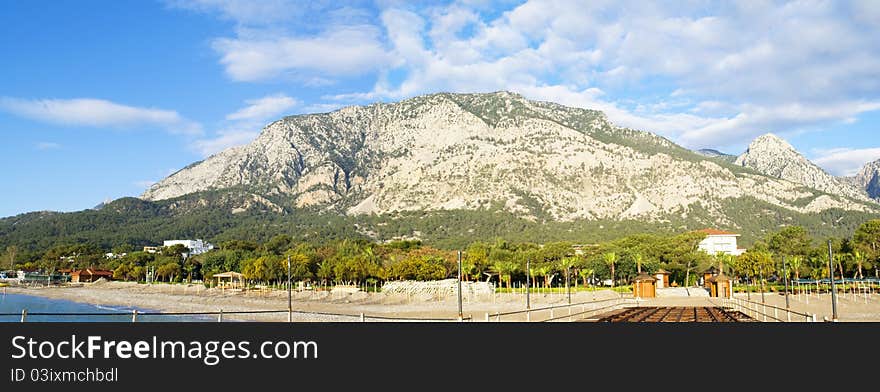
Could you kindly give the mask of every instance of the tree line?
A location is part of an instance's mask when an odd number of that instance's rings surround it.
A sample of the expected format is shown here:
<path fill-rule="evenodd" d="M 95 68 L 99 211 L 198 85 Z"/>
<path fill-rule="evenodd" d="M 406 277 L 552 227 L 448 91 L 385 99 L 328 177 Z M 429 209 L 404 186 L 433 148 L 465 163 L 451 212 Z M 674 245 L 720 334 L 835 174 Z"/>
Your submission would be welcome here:
<path fill-rule="evenodd" d="M 543 243 L 513 242 L 502 239 L 472 242 L 461 250 L 463 280 L 490 281 L 501 287 L 511 287 L 528 279 L 534 284 L 548 287 L 563 285 L 567 276 L 571 285 L 585 285 L 610 280 L 612 285 L 628 284 L 640 270 L 652 274 L 662 268 L 670 273 L 670 281 L 680 285 L 694 285 L 707 267 L 717 266 L 736 279 L 752 282 L 781 276 L 786 270 L 791 278 L 822 278 L 828 275 L 828 240 L 832 243 L 833 265 L 838 276 L 861 277 L 876 275 L 880 246 L 880 220 L 870 220 L 859 226 L 852 237 L 815 239 L 802 226 L 787 226 L 760 239 L 741 256 L 708 255 L 697 247 L 707 234 L 700 232 L 690 232 L 679 234 L 637 234 L 594 244 L 565 241 Z M 114 271 L 114 280 L 145 281 L 149 270 L 155 272 L 153 279 L 166 282 L 211 281 L 214 274 L 230 271 L 240 272 L 252 283 L 278 284 L 287 281 L 287 259 L 291 260 L 291 279 L 329 284 L 351 284 L 376 283 L 392 280 L 433 280 L 457 277 L 458 271 L 458 251 L 436 248 L 418 241 L 400 241 L 376 243 L 361 239 L 345 239 L 318 245 L 298 241 L 290 235 L 280 234 L 262 243 L 245 240 L 222 241 L 213 251 L 187 257 L 188 250 L 181 245 L 162 249 L 160 253 L 137 251 L 127 244 L 110 249 L 117 257 L 106 258 L 106 249 L 86 244 L 57 246 L 40 253 L 23 253 L 13 246 L 6 248 L 4 259 L 9 269 L 19 268 L 51 271 L 88 268 L 108 269 Z"/>

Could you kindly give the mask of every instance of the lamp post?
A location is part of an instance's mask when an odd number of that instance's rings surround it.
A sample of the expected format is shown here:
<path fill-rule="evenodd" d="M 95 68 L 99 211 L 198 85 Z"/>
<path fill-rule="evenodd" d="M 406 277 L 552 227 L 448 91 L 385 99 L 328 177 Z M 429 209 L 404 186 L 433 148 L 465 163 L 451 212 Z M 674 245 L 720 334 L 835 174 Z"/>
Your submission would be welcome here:
<path fill-rule="evenodd" d="M 462 253 L 460 250 L 457 252 L 458 260 L 458 283 L 457 287 L 458 301 L 458 317 L 459 321 L 463 320 L 462 297 L 462 289 L 461 285 L 462 275 Z"/>
<path fill-rule="evenodd" d="M 530 271 L 530 259 L 527 259 L 526 272 L 526 310 L 530 309 Z"/>
<path fill-rule="evenodd" d="M 763 266 L 761 266 L 760 271 L 761 295 L 761 299 L 762 303 L 765 303 L 765 297 L 764 290 L 765 292 L 764 283 Z"/>
<path fill-rule="evenodd" d="M 833 262 L 833 256 L 831 240 L 828 240 L 828 245 L 829 259 L 828 263 L 829 269 L 829 273 L 831 280 L 831 287 L 832 309 L 832 321 L 838 321 L 837 299 L 836 290 L 834 279 Z"/>
<path fill-rule="evenodd" d="M 288 254 L 287 261 L 287 274 L 288 308 L 288 322 L 292 322 L 292 303 L 291 270 L 291 264 L 290 257 Z"/>
<path fill-rule="evenodd" d="M 786 260 L 784 255 L 782 258 L 784 275 L 785 289 L 785 294 L 786 308 L 788 309 L 790 308 L 789 297 L 789 287 L 788 282 L 787 265 Z"/>
<path fill-rule="evenodd" d="M 565 281 L 567 294 L 567 301 L 570 306 L 571 303 L 571 291 L 569 282 L 570 276 L 570 266 L 566 265 L 566 277 Z"/>

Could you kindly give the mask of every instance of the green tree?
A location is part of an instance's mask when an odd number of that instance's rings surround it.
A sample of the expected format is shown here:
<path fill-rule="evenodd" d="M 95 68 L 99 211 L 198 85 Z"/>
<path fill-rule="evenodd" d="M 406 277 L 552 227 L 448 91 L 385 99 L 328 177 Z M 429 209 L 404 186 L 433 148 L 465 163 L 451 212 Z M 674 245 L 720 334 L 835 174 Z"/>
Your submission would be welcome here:
<path fill-rule="evenodd" d="M 191 252 L 186 246 L 180 244 L 176 244 L 162 249 L 162 256 L 173 257 L 180 259 L 183 259 L 183 254 Z"/>
<path fill-rule="evenodd" d="M 856 272 L 853 277 L 858 277 L 859 279 L 863 279 L 863 269 L 866 265 L 866 260 L 867 260 L 865 256 L 862 252 L 858 250 L 854 250 L 850 256 L 849 260 L 850 259 L 852 263 L 856 268 Z"/>
<path fill-rule="evenodd" d="M 786 260 L 795 276 L 795 280 L 798 280 L 800 277 L 800 270 L 803 264 L 803 260 L 802 256 L 793 256 Z"/>
<path fill-rule="evenodd" d="M 778 255 L 794 256 L 797 255 L 806 255 L 809 251 L 812 245 L 811 238 L 805 229 L 800 226 L 788 226 L 775 233 L 768 236 L 767 243 L 768 249 L 772 252 Z"/>
<path fill-rule="evenodd" d="M 578 260 L 576 257 L 570 256 L 568 257 L 564 257 L 560 259 L 558 263 L 560 272 L 561 270 L 563 274 L 571 274 L 571 269 L 577 264 Z M 566 281 L 570 280 L 570 275 L 566 277 Z"/>
<path fill-rule="evenodd" d="M 583 287 L 584 285 L 585 289 L 588 285 L 588 281 L 590 277 L 594 274 L 595 270 L 591 268 L 584 267 L 579 269 L 578 274 L 582 279 L 583 283 Z"/>
<path fill-rule="evenodd" d="M 543 285 L 546 289 L 552 286 L 552 282 L 555 277 L 554 269 L 548 264 L 542 264 L 534 269 L 537 274 L 543 277 L 544 283 L 543 281 Z"/>
<path fill-rule="evenodd" d="M 18 253 L 18 247 L 14 245 L 6 247 L 5 255 L 4 259 L 8 261 L 10 270 L 15 270 L 15 260 Z"/>
<path fill-rule="evenodd" d="M 121 264 L 113 271 L 113 278 L 116 280 L 128 280 L 131 273 L 131 269 L 132 267 L 128 264 Z"/>
<path fill-rule="evenodd" d="M 519 267 L 517 263 L 511 260 L 501 262 L 499 272 L 500 276 L 504 276 L 503 277 L 506 282 L 507 289 L 511 289 L 512 274 L 518 271 Z"/>
<path fill-rule="evenodd" d="M 615 282 L 615 263 L 618 258 L 615 252 L 608 252 L 603 255 L 603 259 L 610 268 L 611 278 L 611 286 L 613 290 Z"/>
<path fill-rule="evenodd" d="M 269 240 L 263 245 L 263 249 L 268 253 L 276 255 L 280 255 L 289 250 L 292 244 L 293 240 L 289 235 L 285 234 L 280 234 L 273 237 Z"/>
<path fill-rule="evenodd" d="M 869 261 L 877 261 L 880 257 L 880 219 L 873 219 L 862 224 L 855 232 L 853 236 L 853 242 L 856 248 L 860 250 Z"/>
<path fill-rule="evenodd" d="M 143 266 L 135 266 L 133 267 L 132 267 L 128 277 L 136 281 L 140 281 L 145 279 L 146 275 L 146 268 Z"/>
<path fill-rule="evenodd" d="M 159 266 L 156 271 L 157 276 L 161 278 L 166 278 L 168 282 L 173 282 L 175 277 L 180 275 L 181 268 L 179 264 L 175 262 L 169 262 Z"/>

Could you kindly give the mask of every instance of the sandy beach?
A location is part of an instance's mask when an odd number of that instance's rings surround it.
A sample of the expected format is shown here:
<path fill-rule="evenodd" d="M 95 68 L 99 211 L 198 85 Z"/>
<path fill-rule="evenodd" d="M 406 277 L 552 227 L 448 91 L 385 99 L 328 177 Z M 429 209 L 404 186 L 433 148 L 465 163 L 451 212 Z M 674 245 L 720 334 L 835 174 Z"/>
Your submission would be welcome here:
<path fill-rule="evenodd" d="M 224 320 L 261 321 L 287 321 L 287 312 L 261 314 L 228 314 L 241 311 L 287 310 L 287 292 L 282 290 L 244 291 L 223 290 L 195 284 L 161 284 L 149 285 L 130 282 L 99 282 L 72 287 L 7 287 L 5 292 L 39 296 L 105 306 L 133 307 L 149 309 L 160 312 L 224 312 Z M 328 291 L 293 291 L 293 321 L 338 322 L 359 321 L 362 313 L 367 321 L 410 321 L 406 319 L 423 319 L 456 321 L 458 315 L 457 298 L 453 296 L 442 298 L 429 295 L 416 296 L 400 294 L 359 292 L 351 293 L 332 293 Z M 486 315 L 508 312 L 524 310 L 526 298 L 523 293 L 510 294 L 490 294 L 471 297 L 465 296 L 463 300 L 463 315 L 477 321 L 483 321 Z M 839 295 L 838 300 L 839 321 L 880 321 L 880 293 L 869 295 Z M 789 296 L 791 310 L 817 316 L 817 322 L 832 316 L 831 302 L 829 294 Z M 704 297 L 646 298 L 640 301 L 639 306 L 716 306 L 720 301 Z M 572 304 L 631 297 L 606 290 L 572 293 Z M 566 294 L 541 294 L 533 292 L 529 298 L 532 309 L 567 304 Z M 785 297 L 777 293 L 765 293 L 765 304 L 785 308 Z M 504 321 L 525 321 L 525 315 L 505 316 Z M 760 304 L 762 300 L 760 293 L 751 293 L 751 300 Z M 736 297 L 745 299 L 747 295 L 739 293 Z M 549 313 L 539 317 L 549 317 Z"/>
<path fill-rule="evenodd" d="M 98 282 L 74 287 L 8 287 L 6 292 L 39 296 L 107 306 L 139 307 L 162 312 L 224 312 L 224 319 L 234 319 L 260 321 L 287 321 L 287 312 L 257 315 L 234 315 L 227 312 L 246 311 L 287 310 L 288 292 L 281 290 L 247 291 L 235 291 L 210 288 L 195 284 L 161 284 L 149 285 L 130 282 Z M 332 293 L 328 291 L 293 291 L 292 296 L 295 321 L 358 321 L 362 312 L 368 320 L 372 315 L 377 322 L 381 318 L 456 320 L 458 315 L 457 297 L 453 296 L 444 298 L 428 295 L 416 296 L 396 294 L 361 292 L 349 293 Z M 492 294 L 475 297 L 463 297 L 463 315 L 478 320 L 485 320 L 485 314 L 524 310 L 526 298 L 524 294 Z M 566 294 L 545 294 L 531 293 L 529 299 L 532 308 L 565 304 L 568 300 Z M 617 298 L 621 296 L 610 290 L 572 293 L 572 303 Z M 320 314 L 332 313 L 337 315 Z"/>

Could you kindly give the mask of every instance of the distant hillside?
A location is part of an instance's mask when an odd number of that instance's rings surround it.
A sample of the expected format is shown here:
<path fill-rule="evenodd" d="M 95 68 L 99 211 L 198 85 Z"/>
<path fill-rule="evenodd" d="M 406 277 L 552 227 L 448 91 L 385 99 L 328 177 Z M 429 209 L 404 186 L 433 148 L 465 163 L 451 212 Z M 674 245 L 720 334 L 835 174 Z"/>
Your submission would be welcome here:
<path fill-rule="evenodd" d="M 142 246 L 159 244 L 168 239 L 200 238 L 215 242 L 234 239 L 264 241 L 278 234 L 289 234 L 297 240 L 319 244 L 336 239 L 361 239 L 369 241 L 384 241 L 398 238 L 419 238 L 428 244 L 442 248 L 462 247 L 474 241 L 501 238 L 513 241 L 540 243 L 561 240 L 590 243 L 614 239 L 630 234 L 647 232 L 676 233 L 708 227 L 718 227 L 742 233 L 741 243 L 746 245 L 785 224 L 803 225 L 817 237 L 836 236 L 849 236 L 861 223 L 878 215 L 832 209 L 816 214 L 802 214 L 754 199 L 739 199 L 724 205 L 722 212 L 733 218 L 728 225 L 717 226 L 713 223 L 715 211 L 695 209 L 689 216 L 661 222 L 651 222 L 638 220 L 554 221 L 547 216 L 535 221 L 519 217 L 505 210 L 501 204 L 481 210 L 424 211 L 405 212 L 383 215 L 361 215 L 351 216 L 305 209 L 276 212 L 270 207 L 238 209 L 237 200 L 245 196 L 232 191 L 200 193 L 170 200 L 154 202 L 130 198 L 118 199 L 101 209 L 69 213 L 38 212 L 0 219 L 0 246 L 17 245 L 25 249 L 44 250 L 59 244 L 89 243 L 109 248 L 123 244 Z"/>
<path fill-rule="evenodd" d="M 718 159 L 729 163 L 733 163 L 736 160 L 737 156 L 724 153 L 717 150 L 711 149 L 700 149 L 695 151 L 696 153 L 705 157 Z"/>

